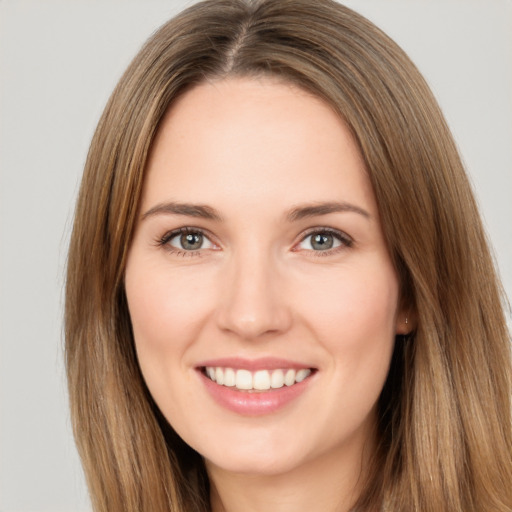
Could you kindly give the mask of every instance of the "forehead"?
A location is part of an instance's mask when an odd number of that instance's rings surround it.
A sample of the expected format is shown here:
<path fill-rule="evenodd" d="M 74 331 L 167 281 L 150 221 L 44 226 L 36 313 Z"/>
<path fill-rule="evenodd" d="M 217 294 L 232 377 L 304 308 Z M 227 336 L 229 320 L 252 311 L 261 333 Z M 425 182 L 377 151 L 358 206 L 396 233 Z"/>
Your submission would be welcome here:
<path fill-rule="evenodd" d="M 145 203 L 163 200 L 209 201 L 213 199 L 226 202 L 237 197 L 244 200 L 246 205 L 265 201 L 281 201 L 287 198 L 291 201 L 348 200 L 347 194 L 373 204 L 373 195 L 360 152 L 349 130 L 341 118 L 322 100 L 296 87 L 269 79 L 233 78 L 199 85 L 188 91 L 169 109 L 160 126 L 152 148 L 147 168 L 144 198 Z"/>

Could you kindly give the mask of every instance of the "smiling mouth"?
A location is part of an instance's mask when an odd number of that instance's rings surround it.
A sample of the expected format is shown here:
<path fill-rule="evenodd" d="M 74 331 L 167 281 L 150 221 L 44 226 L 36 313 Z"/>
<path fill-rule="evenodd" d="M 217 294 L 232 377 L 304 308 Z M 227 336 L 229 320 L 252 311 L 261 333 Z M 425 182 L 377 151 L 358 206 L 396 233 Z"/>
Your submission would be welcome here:
<path fill-rule="evenodd" d="M 207 366 L 202 368 L 202 373 L 208 378 L 219 385 L 228 387 L 242 391 L 267 391 L 273 389 L 278 389 L 285 386 L 290 387 L 305 380 L 312 375 L 315 370 L 311 368 L 293 369 L 259 370 L 252 372 L 246 369 L 239 369 L 220 367 Z"/>

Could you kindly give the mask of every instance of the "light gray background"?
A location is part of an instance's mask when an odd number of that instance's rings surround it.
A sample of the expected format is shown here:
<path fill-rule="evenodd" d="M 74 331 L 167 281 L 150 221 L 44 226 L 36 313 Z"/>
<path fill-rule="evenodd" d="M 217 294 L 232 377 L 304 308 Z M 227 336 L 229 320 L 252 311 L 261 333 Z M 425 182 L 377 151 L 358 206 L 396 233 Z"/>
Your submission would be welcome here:
<path fill-rule="evenodd" d="M 109 94 L 131 57 L 151 32 L 190 1 L 168 0 L 0 0 L 0 422 L 0 511 L 5 512 L 74 512 L 90 510 L 70 430 L 62 360 L 62 291 L 66 252 L 75 196 L 90 137 Z M 510 0 L 356 0 L 345 2 L 377 23 L 403 46 L 426 76 L 444 110 L 470 172 L 509 296 L 512 291 L 512 6 Z"/>

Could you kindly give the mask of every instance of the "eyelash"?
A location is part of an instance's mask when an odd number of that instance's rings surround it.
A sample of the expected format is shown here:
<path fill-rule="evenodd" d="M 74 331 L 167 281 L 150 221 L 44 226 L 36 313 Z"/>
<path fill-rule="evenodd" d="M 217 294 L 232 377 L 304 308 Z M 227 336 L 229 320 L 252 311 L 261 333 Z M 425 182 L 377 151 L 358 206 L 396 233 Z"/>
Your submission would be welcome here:
<path fill-rule="evenodd" d="M 345 233 L 341 231 L 326 227 L 322 227 L 320 228 L 316 227 L 307 231 L 300 239 L 299 244 L 305 241 L 309 237 L 316 235 L 330 235 L 341 243 L 338 247 L 320 251 L 309 250 L 314 257 L 323 257 L 332 255 L 344 250 L 352 247 L 354 242 L 352 238 Z"/>
<path fill-rule="evenodd" d="M 316 227 L 307 231 L 301 238 L 298 243 L 294 245 L 294 252 L 299 252 L 295 247 L 304 242 L 307 238 L 316 235 L 329 235 L 336 239 L 341 244 L 337 247 L 319 251 L 311 250 L 307 250 L 315 257 L 323 257 L 331 255 L 353 246 L 353 239 L 343 232 L 330 228 L 324 227 L 320 228 Z M 207 232 L 200 228 L 188 227 L 183 227 L 178 229 L 168 232 L 156 240 L 156 245 L 164 248 L 170 253 L 177 256 L 187 257 L 202 256 L 201 249 L 188 251 L 179 249 L 170 245 L 169 242 L 174 238 L 180 235 L 187 234 L 199 234 L 211 242 L 211 236 Z"/>
<path fill-rule="evenodd" d="M 178 248 L 171 246 L 169 242 L 174 238 L 180 235 L 187 234 L 199 234 L 208 240 L 212 239 L 210 235 L 202 229 L 191 227 L 183 227 L 178 229 L 168 232 L 156 241 L 157 246 L 163 247 L 170 253 L 177 256 L 188 257 L 201 256 L 203 255 L 200 249 L 196 250 L 181 250 Z"/>

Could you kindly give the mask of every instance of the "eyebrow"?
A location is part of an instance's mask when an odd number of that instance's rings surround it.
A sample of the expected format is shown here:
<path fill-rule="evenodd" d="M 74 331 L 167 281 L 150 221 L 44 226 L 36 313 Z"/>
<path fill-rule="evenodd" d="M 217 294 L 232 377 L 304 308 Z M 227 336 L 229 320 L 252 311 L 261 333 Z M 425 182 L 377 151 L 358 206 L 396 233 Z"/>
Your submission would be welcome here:
<path fill-rule="evenodd" d="M 351 212 L 359 214 L 368 219 L 372 216 L 364 209 L 352 204 L 344 202 L 326 202 L 324 203 L 316 203 L 303 205 L 293 208 L 286 216 L 288 221 L 292 222 L 312 217 L 330 214 L 330 213 Z"/>
<path fill-rule="evenodd" d="M 161 203 L 151 208 L 142 215 L 142 220 L 145 220 L 146 218 L 161 214 L 169 214 L 180 215 L 217 221 L 222 221 L 221 215 L 213 208 L 206 205 L 199 205 L 187 203 L 169 202 Z"/>
<path fill-rule="evenodd" d="M 298 221 L 307 218 L 335 213 L 351 212 L 359 214 L 368 219 L 372 216 L 365 210 L 355 205 L 344 202 L 326 202 L 324 203 L 315 203 L 302 205 L 292 208 L 286 215 L 287 221 L 292 222 Z M 217 221 L 219 222 L 223 220 L 222 216 L 212 207 L 205 205 L 187 203 L 171 202 L 157 204 L 142 215 L 142 220 L 157 215 L 163 214 L 180 215 Z"/>

